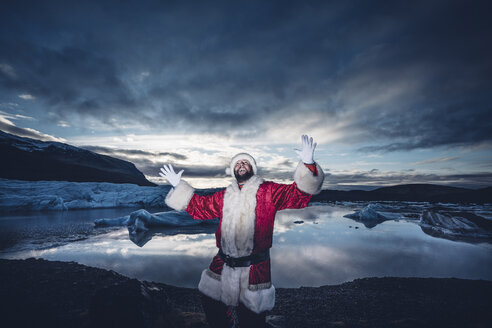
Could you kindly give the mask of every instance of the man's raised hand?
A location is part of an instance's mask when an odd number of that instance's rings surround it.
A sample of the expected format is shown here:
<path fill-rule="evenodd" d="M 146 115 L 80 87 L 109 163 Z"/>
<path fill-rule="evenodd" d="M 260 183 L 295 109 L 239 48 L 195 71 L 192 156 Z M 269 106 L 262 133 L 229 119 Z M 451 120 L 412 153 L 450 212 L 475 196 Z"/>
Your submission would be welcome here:
<path fill-rule="evenodd" d="M 181 176 L 184 171 L 184 169 L 177 173 L 176 174 L 171 164 L 166 165 L 163 165 L 163 168 L 160 168 L 160 170 L 159 175 L 163 177 L 174 187 L 175 187 L 179 184 L 181 177 Z"/>
<path fill-rule="evenodd" d="M 296 152 L 302 161 L 306 164 L 313 164 L 314 162 L 314 151 L 316 147 L 317 143 L 315 142 L 313 145 L 313 140 L 312 136 L 310 139 L 307 135 L 303 135 L 301 136 L 302 144 L 302 149 L 295 149 Z"/>

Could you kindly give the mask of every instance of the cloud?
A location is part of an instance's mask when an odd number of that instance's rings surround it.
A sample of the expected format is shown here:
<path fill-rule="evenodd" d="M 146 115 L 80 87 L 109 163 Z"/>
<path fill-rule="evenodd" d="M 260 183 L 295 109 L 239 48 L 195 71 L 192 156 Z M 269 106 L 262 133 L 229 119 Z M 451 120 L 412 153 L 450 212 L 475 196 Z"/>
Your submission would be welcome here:
<path fill-rule="evenodd" d="M 49 107 L 51 112 L 55 114 L 59 120 L 76 115 L 83 117 L 96 117 L 101 120 L 109 119 L 117 110 L 127 111 L 126 115 L 130 115 L 137 106 L 136 100 L 131 96 L 131 92 L 122 82 L 119 78 L 113 60 L 103 56 L 99 56 L 83 49 L 71 47 L 65 47 L 59 50 L 48 49 L 28 42 L 22 42 L 17 46 L 0 39 L 0 45 L 6 50 L 4 56 L 10 57 L 19 66 L 24 68 L 18 72 L 18 79 L 0 79 L 0 83 L 8 90 L 16 91 L 23 90 L 28 92 L 17 96 L 28 101 L 37 98 L 44 100 L 44 105 Z M 38 66 L 31 63 L 38 63 Z"/>
<path fill-rule="evenodd" d="M 159 168 L 165 163 L 172 162 L 176 160 L 181 161 L 185 161 L 189 158 L 184 154 L 169 152 L 156 152 L 133 149 L 122 149 L 99 146 L 94 146 L 84 145 L 78 147 L 101 154 L 117 158 L 131 162 L 144 174 L 150 177 L 158 177 Z M 217 176 L 219 171 L 224 171 L 212 166 L 202 166 L 200 167 L 192 165 L 182 166 L 181 164 L 180 169 L 185 169 L 188 176 L 197 177 L 213 177 Z"/>
<path fill-rule="evenodd" d="M 8 4 L 0 13 L 0 28 L 12 32 L 0 37 L 0 84 L 6 94 L 30 94 L 52 112 L 54 122 L 64 121 L 82 128 L 92 119 L 108 129 L 138 132 L 215 133 L 225 137 L 248 138 L 271 138 L 272 143 L 284 141 L 286 137 L 312 131 L 319 141 L 357 144 L 360 151 L 383 152 L 460 145 L 474 145 L 492 140 L 492 96 L 487 88 L 492 82 L 490 30 L 487 2 L 480 2 L 471 7 L 459 1 L 403 2 L 314 2 L 290 3 L 281 2 L 215 3 L 215 4 L 156 2 L 132 3 L 85 1 L 81 3 Z"/>
<path fill-rule="evenodd" d="M 86 145 L 88 146 L 79 146 L 82 148 L 95 152 L 107 155 L 114 155 L 135 156 L 160 157 L 165 156 L 170 157 L 181 160 L 186 160 L 187 158 L 186 156 L 181 154 L 169 152 L 152 152 L 140 150 L 132 149 L 118 149 L 106 147 L 98 146 L 92 146 Z"/>
<path fill-rule="evenodd" d="M 184 175 L 189 178 L 225 178 L 229 177 L 225 173 L 225 166 L 221 166 L 209 165 L 206 164 L 202 165 L 185 165 L 181 164 L 174 167 L 176 171 L 181 170 L 185 171 Z M 159 177 L 160 169 L 165 162 L 154 162 L 144 158 L 139 159 L 133 159 L 131 160 L 142 173 L 149 177 Z M 216 187 L 212 185 L 211 187 Z"/>
<path fill-rule="evenodd" d="M 18 114 L 11 114 L 7 112 L 3 111 L 0 110 L 0 116 L 5 119 L 8 120 L 16 120 L 20 119 L 29 120 L 35 120 L 35 118 L 29 116 Z M 6 107 L 11 109 L 15 109 L 17 106 L 17 104 L 6 104 L 8 105 L 4 107 Z M 11 121 L 10 124 L 13 124 Z M 0 104 L 0 106 L 2 105 L 4 104 Z"/>
<path fill-rule="evenodd" d="M 70 124 L 68 122 L 64 121 L 59 121 L 57 124 L 57 126 L 64 127 L 70 127 Z"/>
<path fill-rule="evenodd" d="M 7 102 L 9 103 L 0 103 L 0 107 L 1 109 L 12 110 L 16 110 L 19 106 L 19 104 L 11 102 Z"/>
<path fill-rule="evenodd" d="M 4 63 L 0 63 L 0 73 L 1 73 L 9 77 L 10 78 L 15 79 L 17 76 L 13 67 L 9 65 Z"/>
<path fill-rule="evenodd" d="M 377 187 L 397 185 L 402 184 L 416 184 L 420 183 L 448 185 L 458 187 L 463 187 L 476 189 L 482 187 L 487 187 L 492 185 L 492 173 L 488 172 L 469 173 L 459 174 L 441 174 L 419 172 L 414 170 L 394 172 L 388 171 L 362 171 L 350 173 L 345 173 L 339 172 L 331 174 L 325 178 L 324 189 L 331 189 L 346 190 L 361 189 L 365 190 L 369 189 L 373 189 Z"/>
<path fill-rule="evenodd" d="M 447 157 L 442 157 L 434 158 L 422 161 L 412 163 L 414 164 L 412 165 L 424 165 L 429 164 L 440 163 L 449 161 L 453 161 L 457 159 L 458 159 L 462 158 L 458 156 L 451 156 Z"/>
<path fill-rule="evenodd" d="M 21 118 L 33 119 L 33 118 L 20 115 L 13 115 L 0 111 L 0 130 L 5 132 L 23 137 L 26 137 L 40 140 L 45 141 L 66 142 L 66 140 L 62 138 L 58 138 L 41 132 L 31 128 L 24 128 L 16 126 L 11 120 Z"/>
<path fill-rule="evenodd" d="M 19 95 L 18 96 L 18 97 L 23 99 L 26 100 L 34 100 L 35 98 L 35 97 L 29 94 L 21 94 Z"/>

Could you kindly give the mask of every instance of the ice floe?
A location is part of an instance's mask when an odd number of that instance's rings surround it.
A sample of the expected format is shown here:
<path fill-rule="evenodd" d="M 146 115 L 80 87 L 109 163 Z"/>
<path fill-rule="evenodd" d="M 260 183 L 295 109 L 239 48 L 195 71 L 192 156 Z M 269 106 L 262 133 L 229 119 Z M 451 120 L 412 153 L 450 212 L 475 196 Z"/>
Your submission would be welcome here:
<path fill-rule="evenodd" d="M 419 223 L 423 232 L 433 236 L 453 240 L 459 240 L 471 242 L 492 241 L 492 221 L 470 212 L 453 212 L 443 211 L 439 212 L 435 210 L 425 210 L 422 214 Z"/>
<path fill-rule="evenodd" d="M 199 224 L 204 221 L 199 220 L 195 220 L 187 213 L 183 211 L 179 212 L 174 210 L 165 212 L 161 212 L 153 214 L 143 209 L 141 209 L 131 213 L 128 215 L 123 217 L 106 219 L 96 219 L 94 222 L 96 226 L 133 226 L 135 230 L 146 230 L 151 227 L 174 226 L 172 227 L 181 226 L 190 226 Z"/>
<path fill-rule="evenodd" d="M 454 204 L 431 204 L 427 203 L 413 204 L 409 202 L 394 202 L 390 203 L 370 203 L 361 209 L 343 216 L 362 223 L 368 228 L 372 228 L 385 221 L 402 219 L 419 224 L 423 232 L 431 236 L 453 240 L 472 242 L 492 241 L 492 221 L 490 217 L 490 206 L 471 204 L 467 206 Z"/>
<path fill-rule="evenodd" d="M 182 211 L 180 212 L 172 210 L 167 212 L 151 213 L 143 209 L 141 209 L 122 217 L 109 219 L 96 219 L 94 223 L 96 227 L 119 226 L 127 226 L 129 234 L 129 238 L 137 245 L 141 247 L 147 243 L 156 233 L 160 232 L 158 228 L 173 228 L 170 230 L 166 230 L 164 234 L 168 235 L 176 233 L 184 233 L 180 228 L 194 226 L 201 226 L 200 228 L 186 231 L 189 233 L 197 233 L 204 232 L 211 233 L 216 229 L 217 219 L 213 220 L 195 220 L 186 212 Z"/>
<path fill-rule="evenodd" d="M 378 212 L 377 210 L 381 210 L 385 208 L 377 203 L 371 203 L 367 205 L 367 206 L 360 210 L 355 210 L 355 212 L 351 214 L 344 215 L 344 217 L 356 220 L 363 223 L 366 227 L 371 228 L 377 225 L 377 224 L 385 221 L 391 219 L 384 215 Z"/>

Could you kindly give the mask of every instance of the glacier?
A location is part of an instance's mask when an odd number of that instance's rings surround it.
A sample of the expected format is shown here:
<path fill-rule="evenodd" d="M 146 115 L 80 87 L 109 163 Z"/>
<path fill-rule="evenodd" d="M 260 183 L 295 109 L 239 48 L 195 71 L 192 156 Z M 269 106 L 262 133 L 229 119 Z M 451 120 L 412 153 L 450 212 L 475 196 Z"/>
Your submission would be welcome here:
<path fill-rule="evenodd" d="M 99 208 L 128 207 L 165 208 L 164 199 L 170 189 L 170 185 L 148 186 L 139 186 L 135 184 L 122 184 L 102 182 L 78 182 L 56 181 L 28 181 L 4 179 L 0 179 L 0 211 L 8 212 L 20 211 L 65 210 Z"/>

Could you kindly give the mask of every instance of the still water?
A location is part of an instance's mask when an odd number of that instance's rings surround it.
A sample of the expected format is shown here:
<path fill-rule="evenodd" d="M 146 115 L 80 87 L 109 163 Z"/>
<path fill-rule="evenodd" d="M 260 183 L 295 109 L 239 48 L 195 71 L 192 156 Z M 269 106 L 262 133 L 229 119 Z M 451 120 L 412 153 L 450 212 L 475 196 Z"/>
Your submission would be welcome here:
<path fill-rule="evenodd" d="M 371 228 L 342 216 L 354 212 L 354 205 L 329 205 L 315 204 L 305 209 L 280 211 L 277 215 L 275 226 L 274 245 L 271 251 L 272 263 L 272 279 L 276 287 L 316 286 L 346 282 L 356 278 L 389 276 L 408 277 L 450 277 L 492 280 L 492 244 L 486 242 L 470 243 L 433 237 L 424 233 L 418 224 L 418 219 L 400 218 L 383 222 Z M 83 264 L 112 270 L 130 277 L 186 287 L 196 287 L 202 271 L 217 252 L 214 235 L 215 227 L 210 225 L 175 228 L 165 228 L 155 229 L 131 238 L 126 227 L 94 228 L 94 220 L 100 218 L 112 218 L 130 214 L 132 209 L 118 209 L 87 210 L 17 215 L 3 215 L 0 219 L 0 257 L 9 259 L 42 258 L 49 260 L 74 261 Z"/>

